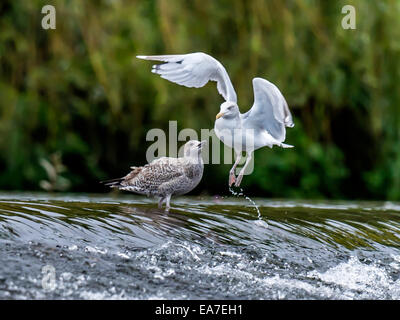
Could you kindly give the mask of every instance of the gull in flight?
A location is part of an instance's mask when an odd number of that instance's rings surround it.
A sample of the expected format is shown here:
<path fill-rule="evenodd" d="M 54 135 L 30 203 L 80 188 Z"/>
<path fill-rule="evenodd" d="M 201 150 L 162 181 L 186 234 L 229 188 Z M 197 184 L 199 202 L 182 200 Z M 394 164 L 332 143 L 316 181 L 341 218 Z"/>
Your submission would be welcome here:
<path fill-rule="evenodd" d="M 254 103 L 251 109 L 242 115 L 239 110 L 236 93 L 227 72 L 221 63 L 211 56 L 201 52 L 178 55 L 160 55 L 146 56 L 140 55 L 136 58 L 165 62 L 161 64 L 153 66 L 152 72 L 172 82 L 188 87 L 201 88 L 210 81 L 216 81 L 218 91 L 225 100 L 220 106 L 220 111 L 216 116 L 214 129 L 217 136 L 223 143 L 235 150 L 236 160 L 230 171 L 229 180 L 229 187 L 235 182 L 235 186 L 240 186 L 246 168 L 252 159 L 254 150 L 267 146 L 271 148 L 275 145 L 285 148 L 294 147 L 283 143 L 286 135 L 286 127 L 293 127 L 294 123 L 286 101 L 279 89 L 273 83 L 261 78 L 253 78 Z M 247 153 L 247 160 L 236 179 L 235 170 L 241 159 L 243 150 Z"/>
<path fill-rule="evenodd" d="M 182 195 L 189 192 L 195 188 L 201 180 L 203 173 L 204 165 L 201 155 L 201 151 L 206 141 L 200 142 L 196 140 L 190 140 L 184 146 L 184 156 L 179 158 L 163 157 L 154 160 L 150 163 L 140 167 L 131 167 L 132 171 L 124 177 L 100 182 L 110 187 L 149 196 L 155 196 L 159 197 L 159 208 L 161 208 L 163 203 L 166 202 L 166 210 L 169 210 L 171 196 L 176 195 Z"/>

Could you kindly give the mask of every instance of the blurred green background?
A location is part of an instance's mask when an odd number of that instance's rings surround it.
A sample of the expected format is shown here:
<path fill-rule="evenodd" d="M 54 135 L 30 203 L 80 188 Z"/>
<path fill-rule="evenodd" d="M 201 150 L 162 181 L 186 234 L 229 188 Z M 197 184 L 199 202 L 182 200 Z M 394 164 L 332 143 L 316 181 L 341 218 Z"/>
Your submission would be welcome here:
<path fill-rule="evenodd" d="M 78 192 L 109 192 L 97 181 L 124 175 L 131 165 L 146 164 L 145 149 L 154 142 L 146 142 L 146 132 L 152 128 L 168 129 L 168 120 L 178 120 L 178 129 L 192 128 L 199 132 L 201 128 L 213 128 L 215 116 L 222 101 L 213 82 L 200 89 L 191 89 L 171 83 L 151 74 L 151 63 L 134 58 L 139 54 L 170 54 L 202 51 L 211 54 L 225 66 L 235 87 L 242 113 L 253 104 L 252 78 L 258 76 L 270 80 L 278 86 L 288 101 L 296 126 L 287 131 L 287 143 L 294 145 L 295 149 L 264 148 L 255 152 L 255 170 L 251 176 L 245 176 L 242 185 L 248 194 L 265 197 L 400 200 L 400 0 L 365 1 L 267 0 L 233 0 L 83 1 L 77 0 L 51 1 L 4 0 L 0 4 L 0 190 L 54 190 Z M 228 194 L 227 182 L 230 165 L 206 165 L 203 181 L 193 192 L 213 195 Z M 57 30 L 43 30 L 41 7 L 47 4 L 55 5 Z M 348 3 L 356 7 L 356 30 L 343 30 L 341 8 Z"/>

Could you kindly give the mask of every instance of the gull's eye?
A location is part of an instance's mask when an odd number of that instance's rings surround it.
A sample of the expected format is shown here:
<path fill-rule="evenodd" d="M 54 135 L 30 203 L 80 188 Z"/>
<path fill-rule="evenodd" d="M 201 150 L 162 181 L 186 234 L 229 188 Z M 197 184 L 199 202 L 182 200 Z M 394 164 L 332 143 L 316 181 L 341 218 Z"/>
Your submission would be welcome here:
<path fill-rule="evenodd" d="M 228 110 L 232 110 L 233 106 L 232 105 L 228 107 Z"/>

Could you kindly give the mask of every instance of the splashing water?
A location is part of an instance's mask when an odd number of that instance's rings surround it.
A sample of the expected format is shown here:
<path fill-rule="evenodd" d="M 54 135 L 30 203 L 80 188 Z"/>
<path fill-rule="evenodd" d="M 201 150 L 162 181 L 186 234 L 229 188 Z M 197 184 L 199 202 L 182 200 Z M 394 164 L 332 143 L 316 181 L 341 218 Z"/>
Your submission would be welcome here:
<path fill-rule="evenodd" d="M 237 192 L 232 189 L 232 187 L 229 187 L 229 191 L 235 196 L 238 197 L 242 196 L 252 204 L 256 211 L 258 215 L 258 219 L 261 220 L 262 220 L 262 217 L 259 208 L 255 202 L 248 196 L 244 194 L 244 192 L 242 188 L 240 188 L 240 192 Z"/>
<path fill-rule="evenodd" d="M 210 198 L 177 197 L 168 215 L 158 208 L 155 200 L 129 195 L 28 194 L 0 193 L 0 299 L 251 299 L 400 299 L 400 203 L 365 202 L 278 200 L 257 198 L 257 205 L 264 214 L 268 211 L 268 229 L 264 220 L 255 218 L 252 206 L 240 190 L 237 194 L 238 198 L 231 196 L 223 202 Z M 45 266 L 54 267 L 53 291 L 46 290 L 43 284 L 48 274 L 42 273 Z"/>

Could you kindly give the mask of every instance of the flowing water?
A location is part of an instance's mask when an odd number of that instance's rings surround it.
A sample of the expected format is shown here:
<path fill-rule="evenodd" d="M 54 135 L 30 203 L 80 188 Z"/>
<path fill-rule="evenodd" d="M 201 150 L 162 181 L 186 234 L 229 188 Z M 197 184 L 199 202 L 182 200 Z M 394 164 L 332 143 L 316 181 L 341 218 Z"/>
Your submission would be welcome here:
<path fill-rule="evenodd" d="M 2 193 L 0 197 L 0 299 L 400 299 L 400 203 L 304 201 L 253 199 L 260 211 L 260 216 L 251 202 L 239 197 L 220 198 L 192 197 L 173 199 L 170 213 L 157 209 L 155 200 L 127 195 L 63 195 Z"/>

